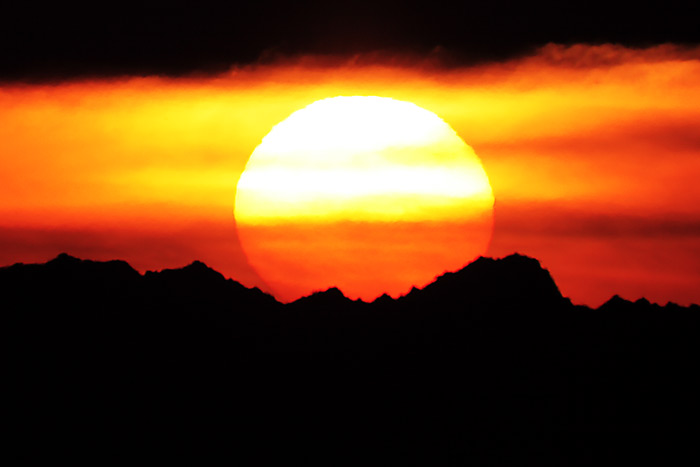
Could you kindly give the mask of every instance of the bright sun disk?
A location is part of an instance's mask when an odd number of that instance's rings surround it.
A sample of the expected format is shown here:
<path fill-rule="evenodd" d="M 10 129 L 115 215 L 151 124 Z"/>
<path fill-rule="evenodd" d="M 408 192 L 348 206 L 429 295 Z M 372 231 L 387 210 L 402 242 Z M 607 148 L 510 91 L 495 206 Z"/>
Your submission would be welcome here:
<path fill-rule="evenodd" d="M 316 290 L 337 286 L 352 298 L 372 299 L 384 292 L 395 295 L 424 284 L 446 270 L 456 269 L 486 251 L 492 230 L 493 194 L 480 160 L 451 127 L 436 115 L 411 103 L 382 97 L 354 96 L 323 99 L 299 110 L 274 127 L 252 154 L 238 183 L 235 210 L 240 239 L 252 265 L 281 300 L 292 300 Z"/>

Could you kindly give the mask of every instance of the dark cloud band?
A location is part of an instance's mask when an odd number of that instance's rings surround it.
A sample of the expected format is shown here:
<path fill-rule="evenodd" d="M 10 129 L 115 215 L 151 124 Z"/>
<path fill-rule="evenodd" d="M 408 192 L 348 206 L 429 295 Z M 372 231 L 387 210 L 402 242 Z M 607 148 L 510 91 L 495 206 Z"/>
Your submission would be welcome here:
<path fill-rule="evenodd" d="M 493 1 L 489 2 L 462 2 L 458 7 L 445 2 L 356 2 L 345 4 L 334 2 L 222 2 L 218 4 L 170 1 L 131 5 L 122 1 L 85 5 L 57 3 L 50 7 L 41 7 L 26 1 L 3 7 L 0 17 L 0 81 L 49 81 L 75 78 L 128 75 L 179 75 L 220 72 L 233 65 L 250 63 L 275 57 L 302 54 L 348 54 L 377 52 L 427 54 L 437 49 L 447 51 L 451 63 L 463 64 L 505 59 L 528 52 L 547 43 L 617 43 L 630 46 L 647 46 L 661 43 L 696 44 L 700 42 L 700 30 L 696 25 L 700 7 L 696 5 L 675 6 L 669 1 L 659 8 L 617 6 L 609 2 L 568 2 L 546 3 Z"/>

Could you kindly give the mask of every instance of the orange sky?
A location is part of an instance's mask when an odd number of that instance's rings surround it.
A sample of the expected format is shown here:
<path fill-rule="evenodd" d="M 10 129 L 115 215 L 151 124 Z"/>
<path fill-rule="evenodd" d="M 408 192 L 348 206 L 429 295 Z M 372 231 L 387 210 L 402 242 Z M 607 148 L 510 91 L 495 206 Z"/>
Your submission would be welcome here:
<path fill-rule="evenodd" d="M 532 57 L 469 68 L 446 68 L 409 59 L 334 60 L 305 57 L 281 63 L 241 68 L 222 76 L 167 79 L 153 77 L 46 85 L 17 85 L 0 88 L 0 263 L 44 261 L 63 251 L 95 259 L 123 258 L 140 270 L 178 267 L 198 259 L 247 285 L 266 285 L 248 265 L 237 241 L 233 216 L 236 183 L 250 154 L 272 127 L 293 112 L 317 100 L 338 95 L 378 95 L 412 102 L 444 118 L 478 154 L 490 179 L 495 198 L 494 234 L 488 254 L 499 257 L 515 251 L 537 257 L 549 269 L 563 292 L 576 302 L 597 305 L 616 293 L 632 300 L 644 296 L 656 302 L 700 303 L 700 97 L 700 51 L 663 46 L 641 51 L 612 46 L 550 46 Z"/>

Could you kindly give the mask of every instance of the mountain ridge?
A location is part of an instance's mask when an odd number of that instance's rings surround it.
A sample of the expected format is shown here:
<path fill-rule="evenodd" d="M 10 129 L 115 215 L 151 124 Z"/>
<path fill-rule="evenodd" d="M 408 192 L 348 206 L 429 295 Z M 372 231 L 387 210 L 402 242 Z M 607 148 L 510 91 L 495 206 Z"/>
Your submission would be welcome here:
<path fill-rule="evenodd" d="M 0 268 L 0 324 L 5 352 L 6 424 L 12 427 L 9 446 L 42 446 L 20 452 L 27 460 L 61 452 L 97 458 L 132 459 L 146 449 L 154 459 L 189 457 L 181 450 L 198 437 L 222 440 L 218 448 L 194 446 L 189 456 L 200 463 L 203 453 L 213 453 L 249 464 L 281 464 L 297 458 L 307 465 L 358 465 L 372 458 L 385 465 L 588 465 L 612 455 L 625 460 L 648 460 L 655 445 L 659 462 L 668 463 L 670 453 L 695 455 L 695 433 L 686 429 L 700 418 L 700 374 L 695 370 L 700 359 L 700 307 L 664 306 L 614 297 L 596 310 L 570 304 L 538 261 L 518 254 L 501 259 L 482 258 L 458 271 L 444 274 L 427 286 L 395 299 L 384 295 L 370 303 L 350 300 L 334 287 L 285 305 L 256 288 L 247 288 L 198 262 L 179 268 L 140 274 L 123 261 L 96 262 L 63 255 L 42 265 L 16 265 Z M 126 433 L 138 442 L 125 441 Z"/>
<path fill-rule="evenodd" d="M 132 280 L 162 280 L 179 276 L 178 280 L 186 279 L 201 286 L 208 282 L 227 282 L 240 291 L 245 290 L 272 298 L 277 303 L 298 308 L 305 302 L 317 307 L 324 302 L 329 306 L 371 305 L 377 303 L 386 304 L 417 299 L 418 295 L 431 295 L 434 300 L 448 288 L 472 282 L 483 286 L 485 282 L 496 280 L 513 285 L 524 279 L 529 283 L 521 283 L 519 289 L 509 291 L 516 294 L 518 299 L 535 299 L 542 298 L 552 301 L 555 306 L 557 301 L 566 306 L 573 306 L 569 298 L 562 295 L 549 271 L 541 266 L 539 260 L 517 252 L 500 258 L 480 257 L 456 271 L 448 271 L 436 276 L 434 280 L 421 288 L 415 286 L 408 292 L 395 298 L 385 293 L 368 302 L 345 296 L 341 289 L 335 286 L 306 295 L 286 304 L 278 301 L 272 294 L 264 292 L 257 287 L 247 287 L 233 278 L 229 278 L 198 260 L 179 268 L 167 268 L 156 271 L 145 271 L 142 275 L 124 260 L 99 261 L 77 258 L 64 252 L 44 263 L 17 263 L 0 267 L 0 281 L 6 280 L 13 275 L 27 279 L 26 275 L 36 272 L 42 275 L 59 272 L 69 278 L 79 274 L 85 277 L 93 276 L 91 280 L 110 279 L 104 274 L 112 274 L 117 281 Z M 669 301 L 664 305 L 650 302 L 643 297 L 632 302 L 616 294 L 596 308 L 581 304 L 575 306 L 592 309 L 603 310 L 628 302 L 658 307 L 687 308 L 697 308 L 697 303 L 684 307 Z M 478 285 L 473 285 L 470 292 L 480 289 Z M 504 290 L 493 291 L 502 295 Z"/>

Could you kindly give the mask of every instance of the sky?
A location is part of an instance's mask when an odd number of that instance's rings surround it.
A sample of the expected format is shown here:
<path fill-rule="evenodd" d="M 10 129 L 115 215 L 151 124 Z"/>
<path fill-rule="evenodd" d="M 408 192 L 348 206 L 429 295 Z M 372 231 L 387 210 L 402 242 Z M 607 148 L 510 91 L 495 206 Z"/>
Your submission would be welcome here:
<path fill-rule="evenodd" d="M 237 184 L 250 155 L 277 123 L 319 99 L 344 95 L 381 96 L 411 102 L 439 116 L 476 152 L 490 181 L 494 197 L 493 234 L 485 255 L 498 257 L 517 252 L 538 258 L 550 271 L 563 293 L 575 302 L 597 306 L 613 295 L 685 304 L 700 302 L 700 127 L 700 50 L 690 11 L 670 4 L 650 12 L 593 4 L 552 6 L 468 5 L 452 12 L 439 4 L 381 3 L 376 7 L 301 3 L 293 7 L 272 3 L 236 11 L 230 6 L 204 6 L 192 9 L 178 2 L 135 9 L 115 5 L 111 15 L 68 7 L 53 11 L 32 11 L 10 6 L 0 41 L 0 264 L 45 261 L 62 252 L 93 259 L 125 259 L 140 271 L 182 266 L 197 259 L 246 285 L 271 290 L 241 249 L 233 213 Z"/>

